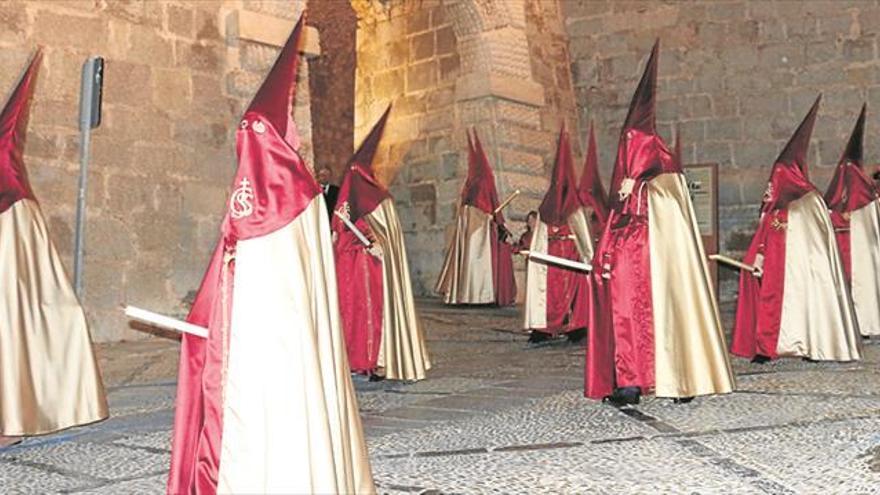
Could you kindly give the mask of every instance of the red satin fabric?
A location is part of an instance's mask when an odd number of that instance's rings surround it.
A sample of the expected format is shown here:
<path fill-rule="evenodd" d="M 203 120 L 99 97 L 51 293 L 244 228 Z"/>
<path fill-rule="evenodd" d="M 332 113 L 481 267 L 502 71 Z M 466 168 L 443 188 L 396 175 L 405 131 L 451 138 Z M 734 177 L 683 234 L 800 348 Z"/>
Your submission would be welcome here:
<path fill-rule="evenodd" d="M 205 339 L 187 334 L 183 336 L 180 357 L 171 462 L 167 490 L 168 494 L 212 494 L 216 492 L 222 431 L 222 378 L 225 365 L 223 347 L 228 338 L 228 323 L 231 317 L 231 306 L 232 282 L 234 278 L 234 262 L 230 262 L 224 267 L 228 247 L 221 241 L 217 246 L 187 320 L 191 323 L 207 327 L 210 335 Z"/>
<path fill-rule="evenodd" d="M 744 260 L 747 264 L 754 264 L 758 255 L 764 255 L 762 278 L 758 278 L 746 270 L 740 272 L 739 292 L 737 309 L 731 344 L 731 352 L 735 355 L 751 359 L 757 354 L 775 359 L 781 322 L 784 285 L 786 250 L 786 230 L 782 225 L 787 222 L 787 209 L 763 214 Z"/>
<path fill-rule="evenodd" d="M 541 330 L 546 333 L 557 334 L 569 332 L 587 327 L 588 313 L 588 298 L 587 294 L 588 274 L 551 265 L 547 265 L 546 328 Z M 568 237 L 572 232 L 568 226 L 558 227 L 549 227 L 548 254 L 562 258 L 581 262 L 582 258 L 573 239 L 557 237 Z"/>
<path fill-rule="evenodd" d="M 831 211 L 831 219 L 834 226 L 847 280 L 851 282 L 852 259 L 851 261 L 849 213 L 862 208 L 877 199 L 878 191 L 872 180 L 865 173 L 858 163 L 844 158 L 838 165 L 825 196 L 826 203 Z"/>
<path fill-rule="evenodd" d="M 639 387 L 645 394 L 654 388 L 654 340 L 647 194 L 645 190 L 648 181 L 659 174 L 680 172 L 680 168 L 659 136 L 630 128 L 622 134 L 616 163 L 610 214 L 594 255 L 593 264 L 596 268 L 590 278 L 590 302 L 588 326 L 590 330 L 587 346 L 585 378 L 585 396 L 592 398 L 601 398 L 611 393 L 615 387 Z M 633 180 L 632 191 L 622 197 L 618 193 L 625 178 Z"/>
<path fill-rule="evenodd" d="M 376 369 L 381 342 L 384 305 L 382 260 L 370 254 L 365 247 L 348 228 L 339 229 L 339 225 L 334 224 L 334 232 L 336 236 L 334 247 L 340 314 L 351 371 L 369 373 Z M 366 234 L 371 230 L 364 218 L 355 221 L 355 226 Z"/>
<path fill-rule="evenodd" d="M 554 226 L 560 226 L 565 225 L 572 214 L 583 206 L 580 199 L 574 172 L 569 137 L 564 128 L 560 131 L 555 162 L 549 188 L 538 210 L 542 222 Z"/>
<path fill-rule="evenodd" d="M 26 168 L 23 159 L 23 152 L 26 135 L 30 105 L 42 56 L 42 52 L 38 50 L 23 76 L 13 91 L 0 116 L 0 215 L 21 199 L 36 199 L 30 185 Z"/>
<path fill-rule="evenodd" d="M 351 371 L 367 373 L 375 370 L 381 343 L 384 306 L 382 260 L 370 254 L 366 247 L 335 214 L 331 221 L 331 228 L 335 235 L 334 252 L 336 262 L 340 312 Z M 337 201 L 337 211 L 347 215 L 357 228 L 367 236 L 371 230 L 363 217 L 376 209 L 382 201 L 391 197 L 389 192 L 376 179 L 367 164 L 355 163 L 348 170 L 343 180 Z"/>
<path fill-rule="evenodd" d="M 461 204 L 476 207 L 488 214 L 495 216 L 495 222 L 503 226 L 504 220 L 502 212 L 495 215 L 494 211 L 500 204 L 497 194 L 493 172 L 478 136 L 474 130 L 473 142 L 468 134 L 469 147 L 468 160 L 468 174 L 461 195 Z"/>
<path fill-rule="evenodd" d="M 600 231 L 608 216 L 607 197 L 599 175 L 597 149 L 594 131 L 591 124 L 587 151 L 583 170 L 578 189 L 578 193 L 581 203 L 592 210 L 589 220 L 592 236 Z"/>
<path fill-rule="evenodd" d="M 493 223 L 494 231 L 491 249 L 492 253 L 493 273 L 493 279 L 496 305 L 501 306 L 509 306 L 515 304 L 517 291 L 512 258 L 514 247 L 500 240 L 498 233 L 498 228 L 497 224 Z"/>

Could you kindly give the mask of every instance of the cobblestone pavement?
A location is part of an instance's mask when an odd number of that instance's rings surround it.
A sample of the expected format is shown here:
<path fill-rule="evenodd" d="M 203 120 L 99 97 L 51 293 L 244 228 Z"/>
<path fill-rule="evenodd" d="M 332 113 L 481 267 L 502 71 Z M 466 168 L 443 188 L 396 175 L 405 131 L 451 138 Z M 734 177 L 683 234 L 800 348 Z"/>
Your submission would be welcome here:
<path fill-rule="evenodd" d="M 637 407 L 620 409 L 582 398 L 583 348 L 560 340 L 537 346 L 527 346 L 516 309 L 445 308 L 430 300 L 420 303 L 435 367 L 427 380 L 414 384 L 356 382 L 376 480 L 381 493 L 405 494 L 426 493 L 793 493 L 880 493 L 880 342 L 866 344 L 864 362 L 847 364 L 818 364 L 789 359 L 762 366 L 735 360 L 739 390 L 729 396 L 699 398 L 687 405 L 674 405 L 668 400 L 648 399 Z M 112 417 L 103 423 L 26 441 L 0 451 L 0 493 L 162 493 L 170 454 L 170 440 L 178 346 L 169 340 L 101 346 L 99 353 L 109 392 Z"/>

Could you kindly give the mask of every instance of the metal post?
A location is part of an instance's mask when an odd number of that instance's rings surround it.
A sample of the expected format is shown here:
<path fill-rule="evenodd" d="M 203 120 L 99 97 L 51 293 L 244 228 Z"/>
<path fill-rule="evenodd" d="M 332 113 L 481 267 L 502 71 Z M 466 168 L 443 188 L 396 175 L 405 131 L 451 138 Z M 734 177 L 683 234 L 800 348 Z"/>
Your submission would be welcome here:
<path fill-rule="evenodd" d="M 90 137 L 91 129 L 99 127 L 101 119 L 101 99 L 103 76 L 103 57 L 92 56 L 87 59 L 83 65 L 81 83 L 79 125 L 81 134 L 80 151 L 80 166 L 78 187 L 75 233 L 74 271 L 74 289 L 78 298 L 82 299 L 83 280 L 84 248 L 88 167 L 90 154 Z"/>

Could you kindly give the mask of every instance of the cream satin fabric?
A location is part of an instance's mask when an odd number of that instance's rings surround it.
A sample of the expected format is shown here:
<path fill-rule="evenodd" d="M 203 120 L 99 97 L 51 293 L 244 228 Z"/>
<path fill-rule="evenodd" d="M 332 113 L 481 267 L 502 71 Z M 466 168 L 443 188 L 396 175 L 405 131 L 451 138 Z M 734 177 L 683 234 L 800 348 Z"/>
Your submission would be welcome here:
<path fill-rule="evenodd" d="M 325 203 L 319 194 L 302 214 L 284 228 L 263 237 L 238 242 L 236 250 L 231 323 L 224 388 L 223 427 L 218 486 L 218 493 L 375 493 L 355 395 L 351 381 L 339 316 L 334 260 Z"/>
<path fill-rule="evenodd" d="M 880 336 L 880 200 L 876 200 L 861 208 L 850 213 L 850 251 L 852 263 L 851 269 L 852 275 L 852 297 L 859 328 L 862 335 L 871 336 Z"/>
<path fill-rule="evenodd" d="M 491 226 L 492 216 L 477 208 L 466 205 L 460 207 L 454 234 L 447 251 L 445 262 L 435 290 L 444 296 L 445 304 L 489 304 L 495 302 L 495 296 L 492 266 L 491 239 L 493 232 Z"/>
<path fill-rule="evenodd" d="M 7 436 L 37 435 L 98 421 L 108 416 L 105 393 L 94 355 L 85 317 L 50 238 L 41 212 L 36 202 L 24 198 L 0 215 L 0 435 Z"/>
<path fill-rule="evenodd" d="M 777 353 L 781 356 L 801 356 L 816 360 L 848 361 L 859 359 L 858 340 L 858 325 L 855 319 L 852 303 L 846 285 L 845 276 L 833 228 L 826 205 L 818 193 L 811 192 L 788 205 L 784 286 L 780 332 L 777 345 Z"/>
<path fill-rule="evenodd" d="M 687 397 L 731 392 L 735 385 L 706 257 L 685 179 L 682 174 L 666 173 L 653 179 L 647 184 L 650 264 L 651 271 L 655 356 L 655 394 L 660 397 Z"/>
<path fill-rule="evenodd" d="M 399 380 L 420 380 L 425 378 L 426 371 L 431 368 L 421 323 L 413 297 L 408 263 L 403 236 L 393 200 L 389 198 L 382 201 L 378 207 L 364 218 L 376 238 L 377 243 L 382 249 L 384 302 L 382 328 L 382 341 L 379 355 L 378 366 L 385 369 L 385 378 Z"/>
<path fill-rule="evenodd" d="M 528 262 L 526 274 L 526 294 L 524 306 L 524 329 L 541 329 L 546 328 L 547 287 L 547 278 L 548 264 Z M 587 215 L 584 209 L 580 209 L 569 217 L 568 224 L 574 236 L 577 247 L 583 261 L 589 262 L 592 258 L 594 248 Z M 540 213 L 536 221 L 536 226 L 533 233 L 529 250 L 535 252 L 547 254 L 549 249 L 548 226 L 540 220 Z"/>
<path fill-rule="evenodd" d="M 546 263 L 526 262 L 526 292 L 524 306 L 524 329 L 539 329 L 546 328 L 547 286 L 547 275 L 548 267 Z M 546 254 L 548 250 L 548 226 L 540 220 L 540 215 L 537 216 L 529 250 Z"/>

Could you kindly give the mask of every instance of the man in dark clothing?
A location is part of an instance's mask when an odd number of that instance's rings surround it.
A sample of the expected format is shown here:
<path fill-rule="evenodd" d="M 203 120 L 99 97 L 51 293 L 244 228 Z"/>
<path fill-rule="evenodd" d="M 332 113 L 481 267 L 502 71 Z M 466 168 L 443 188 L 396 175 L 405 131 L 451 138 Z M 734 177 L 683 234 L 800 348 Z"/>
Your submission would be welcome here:
<path fill-rule="evenodd" d="M 332 221 L 333 213 L 339 192 L 339 187 L 330 183 L 331 171 L 325 167 L 318 170 L 317 175 L 317 179 L 322 189 L 329 217 Z"/>

